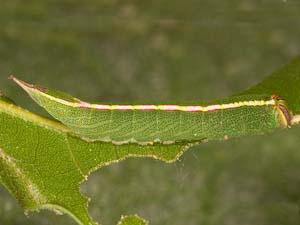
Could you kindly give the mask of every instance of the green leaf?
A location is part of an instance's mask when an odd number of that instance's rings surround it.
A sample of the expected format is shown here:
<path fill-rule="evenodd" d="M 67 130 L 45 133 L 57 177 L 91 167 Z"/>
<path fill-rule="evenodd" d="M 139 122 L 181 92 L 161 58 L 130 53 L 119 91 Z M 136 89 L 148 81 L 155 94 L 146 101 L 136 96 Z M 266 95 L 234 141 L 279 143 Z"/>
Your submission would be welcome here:
<path fill-rule="evenodd" d="M 118 225 L 146 225 L 149 223 L 136 215 L 132 215 L 130 216 L 124 216 L 122 217 L 120 223 L 119 221 Z"/>
<path fill-rule="evenodd" d="M 17 106 L 2 96 L 0 100 L 0 178 L 1 182 L 12 194 L 26 211 L 49 209 L 61 213 L 67 213 L 71 216 L 80 224 L 96 224 L 89 216 L 87 210 L 88 199 L 82 196 L 79 191 L 79 185 L 85 180 L 92 171 L 130 157 L 150 157 L 167 162 L 173 162 L 190 146 L 185 143 L 181 143 L 165 145 L 160 144 L 146 145 L 128 144 L 118 145 L 97 141 L 93 142 L 85 141 L 66 126 L 58 122 L 47 119 L 27 111 Z M 300 62 L 298 58 L 260 84 L 237 96 L 219 101 L 221 102 L 239 99 L 242 96 L 267 96 L 274 93 L 284 97 L 294 118 L 298 117 L 300 102 L 299 96 L 300 78 Z M 145 224 L 147 223 L 135 215 L 122 218 L 119 224 Z M 77 101 L 72 97 L 60 92 L 54 92 L 62 98 Z M 35 89 L 43 93 L 44 89 L 35 86 Z M 260 121 L 256 121 L 255 125 L 259 126 Z M 230 120 L 235 124 L 235 120 Z"/>
<path fill-rule="evenodd" d="M 300 110 L 300 67 L 299 58 L 296 58 L 287 65 L 275 72 L 260 83 L 256 85 L 248 90 L 241 94 L 268 94 L 270 95 L 275 93 L 285 99 L 287 103 L 288 107 L 291 112 L 295 114 L 299 114 Z"/>
<path fill-rule="evenodd" d="M 166 162 L 170 162 L 178 158 L 185 148 L 181 145 L 163 146 L 146 146 L 126 145 L 118 146 L 106 143 L 98 142 L 90 143 L 82 140 L 71 133 L 68 128 L 61 124 L 44 118 L 29 112 L 19 107 L 1 100 L 0 101 L 0 118 L 1 122 L 0 131 L 0 173 L 1 181 L 26 211 L 42 209 L 45 208 L 69 214 L 80 224 L 96 224 L 89 216 L 87 212 L 87 206 L 88 200 L 79 193 L 79 184 L 86 179 L 91 172 L 99 168 L 124 159 L 130 157 L 152 157 Z"/>

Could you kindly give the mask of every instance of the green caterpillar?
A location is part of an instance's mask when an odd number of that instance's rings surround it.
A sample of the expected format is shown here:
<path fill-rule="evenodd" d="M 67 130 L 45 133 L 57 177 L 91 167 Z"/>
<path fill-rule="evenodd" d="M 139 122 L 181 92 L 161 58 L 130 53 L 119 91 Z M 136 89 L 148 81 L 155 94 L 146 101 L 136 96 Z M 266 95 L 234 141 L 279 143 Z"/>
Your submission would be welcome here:
<path fill-rule="evenodd" d="M 288 127 L 291 123 L 291 115 L 286 106 L 285 102 L 279 96 L 275 95 L 270 96 L 262 95 L 257 96 L 249 95 L 228 98 L 221 101 L 203 106 L 197 105 L 116 105 L 94 104 L 87 103 L 61 92 L 38 86 L 29 84 L 15 78 L 16 77 L 10 77 L 17 83 L 39 104 L 45 108 L 52 116 L 66 125 L 75 133 L 84 139 L 91 141 L 97 141 L 112 142 L 116 144 L 135 143 L 143 145 L 156 143 L 169 144 L 177 142 L 199 142 L 205 140 L 217 140 L 246 135 L 268 132 L 278 127 Z"/>

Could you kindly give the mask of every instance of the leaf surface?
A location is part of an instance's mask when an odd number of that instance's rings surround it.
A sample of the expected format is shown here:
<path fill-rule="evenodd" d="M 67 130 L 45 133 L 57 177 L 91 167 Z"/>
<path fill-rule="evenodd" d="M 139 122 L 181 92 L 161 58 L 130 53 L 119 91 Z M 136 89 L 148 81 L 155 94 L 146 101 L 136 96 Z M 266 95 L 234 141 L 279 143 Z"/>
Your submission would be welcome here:
<path fill-rule="evenodd" d="M 291 112 L 295 114 L 299 114 L 300 110 L 300 67 L 299 58 L 296 58 L 287 65 L 272 74 L 260 83 L 241 93 L 242 94 L 268 94 L 270 95 L 275 93 L 285 99 L 287 103 L 288 107 Z"/>
<path fill-rule="evenodd" d="M 88 200 L 79 193 L 79 184 L 86 179 L 90 172 L 99 168 L 132 156 L 139 157 L 151 157 L 168 162 L 177 158 L 184 148 L 182 145 L 162 146 L 148 146 L 124 145 L 120 146 L 99 142 L 90 143 L 82 140 L 71 133 L 68 128 L 61 124 L 41 117 L 31 113 L 13 104 L 0 100 L 0 118 L 1 122 L 0 131 L 0 171 L 1 181 L 6 187 L 16 198 L 25 210 L 36 210 L 45 208 L 68 213 L 80 224 L 96 224 L 89 216 L 87 212 L 87 206 Z"/>

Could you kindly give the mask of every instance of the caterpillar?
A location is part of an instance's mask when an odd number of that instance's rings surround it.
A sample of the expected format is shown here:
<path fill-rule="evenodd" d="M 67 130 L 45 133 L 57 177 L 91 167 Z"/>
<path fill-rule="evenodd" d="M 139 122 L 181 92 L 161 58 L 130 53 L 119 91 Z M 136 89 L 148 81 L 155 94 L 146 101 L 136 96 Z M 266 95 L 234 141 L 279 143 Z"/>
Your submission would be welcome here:
<path fill-rule="evenodd" d="M 259 134 L 271 131 L 278 127 L 290 127 L 292 117 L 287 107 L 285 102 L 282 98 L 275 94 L 271 96 L 261 95 L 243 95 L 224 99 L 203 105 L 176 105 L 172 104 L 162 105 L 123 105 L 101 104 L 93 104 L 80 100 L 62 92 L 39 86 L 29 84 L 12 76 L 11 78 L 27 92 L 37 103 L 43 107 L 54 117 L 70 128 L 71 130 L 82 138 L 89 141 L 97 141 L 110 142 L 117 144 L 136 143 L 142 145 L 159 143 L 162 144 L 170 144 L 178 142 L 200 142 L 204 140 L 218 140 L 253 134 Z"/>

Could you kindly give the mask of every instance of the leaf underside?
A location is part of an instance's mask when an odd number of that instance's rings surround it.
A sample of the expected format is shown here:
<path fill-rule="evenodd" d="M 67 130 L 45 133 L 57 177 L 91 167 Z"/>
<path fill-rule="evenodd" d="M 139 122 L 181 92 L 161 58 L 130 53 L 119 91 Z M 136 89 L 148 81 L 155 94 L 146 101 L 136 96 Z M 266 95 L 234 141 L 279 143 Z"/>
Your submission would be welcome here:
<path fill-rule="evenodd" d="M 40 117 L 17 106 L 3 95 L 0 99 L 0 181 L 18 201 L 25 210 L 30 211 L 44 208 L 69 214 L 80 224 L 96 224 L 89 215 L 87 211 L 88 199 L 79 193 L 79 184 L 86 180 L 89 174 L 99 168 L 130 157 L 149 157 L 168 162 L 174 162 L 189 147 L 196 143 L 179 143 L 167 145 L 157 144 L 144 146 L 133 144 L 116 145 L 99 141 L 91 142 L 86 141 L 76 135 L 66 126 L 60 123 Z M 276 72 L 259 84 L 236 96 L 246 95 L 250 96 L 278 94 L 286 100 L 289 111 L 294 115 L 299 114 L 300 108 L 300 60 L 296 59 L 288 65 Z M 146 224 L 146 222 L 137 216 L 128 216 L 121 219 L 119 225 Z"/>

